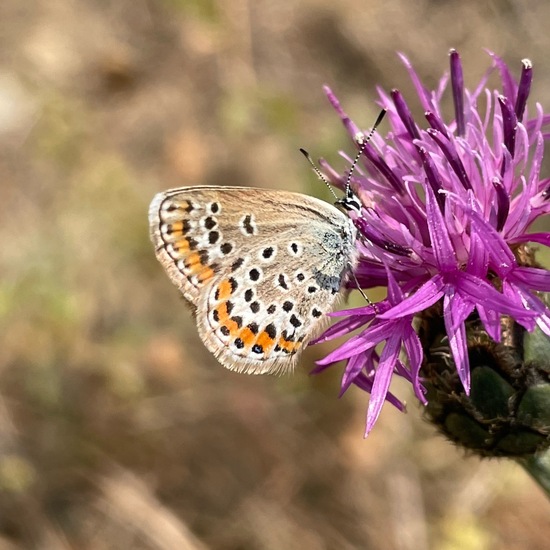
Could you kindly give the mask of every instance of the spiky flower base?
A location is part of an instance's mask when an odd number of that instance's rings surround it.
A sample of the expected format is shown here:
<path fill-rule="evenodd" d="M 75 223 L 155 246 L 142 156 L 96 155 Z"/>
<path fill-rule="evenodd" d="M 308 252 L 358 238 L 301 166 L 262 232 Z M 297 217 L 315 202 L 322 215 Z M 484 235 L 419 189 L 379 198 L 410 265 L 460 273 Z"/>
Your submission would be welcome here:
<path fill-rule="evenodd" d="M 477 315 L 471 315 L 466 322 L 467 346 L 471 371 L 471 395 L 466 395 L 456 370 L 450 349 L 442 315 L 442 307 L 439 303 L 423 313 L 419 320 L 419 333 L 425 357 L 421 372 L 427 392 L 426 416 L 453 442 L 484 457 L 497 457 L 520 458 L 542 452 L 550 447 L 550 339 L 538 328 L 530 333 L 510 318 L 501 320 L 502 338 L 500 342 L 496 342 L 489 337 Z"/>

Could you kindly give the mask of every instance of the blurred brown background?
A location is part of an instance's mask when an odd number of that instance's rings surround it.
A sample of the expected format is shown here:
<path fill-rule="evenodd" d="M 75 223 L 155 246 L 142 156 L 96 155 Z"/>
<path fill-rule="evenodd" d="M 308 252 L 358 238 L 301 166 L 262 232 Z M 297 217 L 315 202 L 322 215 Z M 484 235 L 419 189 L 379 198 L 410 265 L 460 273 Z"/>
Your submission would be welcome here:
<path fill-rule="evenodd" d="M 311 378 L 307 372 L 326 349 L 312 348 L 293 377 L 244 377 L 224 370 L 202 347 L 189 312 L 156 261 L 148 239 L 147 206 L 155 191 L 187 184 L 236 184 L 325 193 L 297 149 L 302 146 L 342 167 L 336 150 L 351 146 L 322 92 L 322 83 L 330 83 L 357 124 L 368 127 L 376 117 L 375 86 L 399 87 L 414 105 L 409 80 L 395 53 L 406 52 L 429 87 L 434 85 L 447 66 L 447 50 L 455 46 L 462 54 L 467 82 L 473 87 L 490 61 L 483 48 L 495 50 L 519 71 L 520 59 L 530 57 L 535 65 L 534 97 L 550 110 L 550 4 L 540 1 L 318 0 L 2 0 L 0 10 L 0 550 L 9 549 L 328 549 L 544 549 L 550 539 L 550 506 L 540 490 L 517 465 L 468 458 L 434 434 L 405 385 L 394 390 L 410 403 L 407 416 L 387 406 L 370 438 L 362 440 L 367 395 L 355 389 L 338 401 L 339 369 Z"/>

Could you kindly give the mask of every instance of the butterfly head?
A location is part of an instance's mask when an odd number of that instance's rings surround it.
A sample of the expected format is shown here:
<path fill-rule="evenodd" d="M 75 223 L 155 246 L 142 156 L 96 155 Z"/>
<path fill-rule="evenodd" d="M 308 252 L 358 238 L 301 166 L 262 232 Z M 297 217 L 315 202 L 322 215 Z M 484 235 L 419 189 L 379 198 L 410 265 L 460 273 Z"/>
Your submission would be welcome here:
<path fill-rule="evenodd" d="M 358 196 L 349 188 L 347 191 L 346 196 L 336 201 L 335 204 L 337 206 L 348 212 L 354 212 L 360 214 L 362 206 L 361 202 Z"/>

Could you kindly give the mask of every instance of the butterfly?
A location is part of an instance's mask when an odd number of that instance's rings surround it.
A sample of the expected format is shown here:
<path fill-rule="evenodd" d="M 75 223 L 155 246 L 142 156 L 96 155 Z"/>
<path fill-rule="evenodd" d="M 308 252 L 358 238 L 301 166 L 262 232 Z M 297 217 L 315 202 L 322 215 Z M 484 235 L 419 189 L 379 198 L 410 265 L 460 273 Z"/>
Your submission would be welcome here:
<path fill-rule="evenodd" d="M 195 309 L 198 332 L 206 348 L 228 369 L 248 374 L 280 373 L 292 370 L 307 343 L 321 331 L 326 322 L 326 313 L 332 310 L 340 296 L 345 295 L 345 284 L 357 261 L 356 242 L 357 232 L 350 218 L 335 206 L 310 196 L 292 192 L 240 187 L 193 186 L 169 190 L 155 195 L 149 210 L 150 234 L 157 258 L 174 284 Z M 357 200 L 352 194 L 346 197 L 347 206 Z"/>

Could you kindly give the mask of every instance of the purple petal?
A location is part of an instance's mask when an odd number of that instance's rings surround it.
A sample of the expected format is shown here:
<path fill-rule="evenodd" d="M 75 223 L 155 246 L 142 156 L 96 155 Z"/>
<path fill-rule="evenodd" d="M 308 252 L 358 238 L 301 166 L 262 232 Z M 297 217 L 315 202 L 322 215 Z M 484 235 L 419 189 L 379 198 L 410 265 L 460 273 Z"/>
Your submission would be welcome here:
<path fill-rule="evenodd" d="M 404 189 L 401 180 L 388 165 L 381 155 L 376 150 L 371 144 L 368 143 L 363 146 L 363 154 L 374 166 L 386 180 L 389 185 L 399 194 L 404 194 Z"/>
<path fill-rule="evenodd" d="M 472 225 L 470 236 L 470 253 L 468 259 L 468 264 L 465 271 L 478 278 L 485 278 L 488 270 L 488 255 L 478 234 L 476 226 Z"/>
<path fill-rule="evenodd" d="M 528 307 L 537 314 L 536 323 L 539 327 L 546 335 L 550 336 L 550 312 L 545 304 L 540 299 L 533 295 L 520 289 L 517 290 L 522 294 L 522 299 L 526 302 Z"/>
<path fill-rule="evenodd" d="M 311 341 L 308 345 L 313 345 L 331 340 L 348 334 L 370 321 L 362 316 L 358 316 L 356 317 L 349 317 L 336 323 L 323 332 L 321 335 Z"/>
<path fill-rule="evenodd" d="M 340 117 L 345 127 L 352 138 L 355 139 L 356 134 L 360 133 L 360 129 L 354 124 L 342 108 L 340 103 L 330 88 L 326 84 L 323 89 L 328 99 L 332 106 Z"/>
<path fill-rule="evenodd" d="M 433 105 L 430 93 L 428 91 L 421 82 L 419 77 L 417 73 L 414 69 L 408 58 L 402 53 L 398 53 L 399 57 L 405 66 L 407 70 L 415 88 L 422 105 L 425 110 L 429 110 L 433 109 Z"/>
<path fill-rule="evenodd" d="M 360 373 L 355 379 L 354 384 L 360 388 L 365 391 L 370 392 L 372 388 L 372 382 L 364 373 Z M 386 396 L 386 400 L 400 411 L 405 412 L 407 407 L 396 397 L 389 391 Z"/>
<path fill-rule="evenodd" d="M 391 305 L 397 305 L 403 301 L 403 293 L 401 289 L 397 283 L 390 269 L 386 267 L 387 274 L 388 280 L 388 300 Z"/>
<path fill-rule="evenodd" d="M 508 272 L 517 265 L 515 259 L 509 247 L 500 234 L 488 223 L 484 220 L 478 212 L 471 210 L 469 212 L 473 224 L 477 226 L 476 231 L 480 238 L 483 242 L 493 264 L 494 268 L 501 277 L 505 277 Z"/>
<path fill-rule="evenodd" d="M 550 292 L 550 271 L 545 269 L 530 267 L 519 267 L 514 270 L 514 279 L 525 284 L 529 288 L 535 290 L 546 292 Z"/>
<path fill-rule="evenodd" d="M 516 136 L 517 118 L 510 102 L 507 97 L 501 95 L 497 98 L 501 108 L 503 123 L 504 144 L 511 156 L 514 157 Z"/>
<path fill-rule="evenodd" d="M 469 394 L 470 386 L 470 375 L 469 360 L 467 348 L 467 341 L 464 321 L 473 309 L 473 305 L 463 300 L 459 294 L 445 295 L 444 299 L 443 310 L 444 321 L 449 339 L 449 344 L 460 379 L 467 395 Z"/>
<path fill-rule="evenodd" d="M 401 338 L 394 336 L 388 340 L 381 355 L 380 360 L 375 376 L 373 385 L 371 391 L 367 413 L 367 419 L 365 437 L 369 434 L 379 416 L 388 391 L 394 369 L 394 366 L 399 354 L 401 347 Z"/>
<path fill-rule="evenodd" d="M 491 182 L 496 192 L 497 202 L 497 223 L 496 227 L 497 231 L 501 231 L 508 217 L 509 212 L 510 204 L 509 196 L 504 187 L 499 177 L 494 177 Z"/>
<path fill-rule="evenodd" d="M 393 324 L 390 322 L 386 322 L 372 325 L 359 334 L 351 338 L 341 346 L 327 355 L 326 357 L 316 362 L 319 365 L 324 365 L 346 359 L 375 347 L 379 343 L 389 338 L 393 332 Z"/>
<path fill-rule="evenodd" d="M 533 233 L 531 234 L 524 234 L 514 238 L 513 238 L 508 242 L 515 243 L 532 242 L 541 244 L 546 246 L 550 246 L 550 233 Z"/>
<path fill-rule="evenodd" d="M 418 151 L 426 176 L 427 181 L 432 190 L 441 211 L 444 211 L 445 204 L 445 199 L 443 194 L 439 193 L 439 191 L 444 189 L 442 182 L 432 158 L 424 147 L 418 147 Z"/>
<path fill-rule="evenodd" d="M 397 112 L 411 139 L 420 139 L 420 135 L 417 127 L 415 123 L 411 112 L 407 104 L 399 90 L 392 90 L 391 95 Z"/>
<path fill-rule="evenodd" d="M 403 340 L 403 344 L 409 361 L 413 386 L 416 397 L 425 405 L 427 401 L 424 395 L 424 389 L 420 382 L 419 375 L 423 357 L 423 349 L 419 338 L 415 331 L 410 326 L 410 329 L 406 331 L 406 336 Z"/>
<path fill-rule="evenodd" d="M 530 91 L 532 80 L 532 62 L 528 59 L 522 59 L 522 69 L 515 106 L 515 111 L 518 121 L 522 121 L 527 101 Z"/>
<path fill-rule="evenodd" d="M 453 99 L 455 111 L 455 117 L 457 125 L 457 132 L 458 136 L 464 136 L 466 127 L 465 123 L 464 102 L 464 85 L 463 72 L 460 57 L 456 50 L 450 49 L 451 84 L 453 93 Z"/>
<path fill-rule="evenodd" d="M 491 285 L 484 280 L 473 276 L 464 272 L 457 281 L 457 289 L 463 297 L 468 299 L 472 304 L 480 304 L 489 309 L 518 318 L 524 317 L 529 318 L 534 317 L 533 313 L 511 303 L 507 296 L 499 292 Z"/>
<path fill-rule="evenodd" d="M 339 396 L 342 396 L 365 366 L 368 360 L 371 359 L 371 354 L 362 354 L 350 358 L 343 374 Z"/>
<path fill-rule="evenodd" d="M 440 117 L 432 112 L 428 111 L 425 113 L 425 117 L 432 129 L 438 132 L 444 136 L 448 139 L 449 138 L 449 134 L 448 130 L 443 121 Z"/>
<path fill-rule="evenodd" d="M 536 307 L 532 307 L 530 300 L 531 295 L 522 285 L 518 285 L 513 282 L 506 279 L 502 281 L 502 288 L 503 294 L 509 302 L 519 308 L 524 307 L 530 315 L 518 316 L 513 316 L 517 322 L 521 325 L 528 331 L 532 331 L 536 326 L 536 316 L 541 313 Z"/>
<path fill-rule="evenodd" d="M 490 337 L 496 342 L 500 341 L 501 337 L 501 330 L 500 317 L 498 313 L 492 310 L 486 308 L 480 304 L 476 304 L 476 309 L 478 313 L 484 327 Z"/>
<path fill-rule="evenodd" d="M 445 285 L 443 280 L 443 276 L 438 274 L 424 284 L 413 294 L 405 299 L 399 304 L 393 307 L 386 312 L 379 315 L 379 319 L 395 319 L 415 314 L 428 308 L 437 302 L 443 296 L 443 292 Z"/>
<path fill-rule="evenodd" d="M 445 138 L 444 139 L 444 134 L 436 130 L 430 129 L 426 131 L 437 143 L 464 187 L 467 190 L 472 188 L 472 186 L 467 175 L 463 164 L 452 142 Z"/>
<path fill-rule="evenodd" d="M 500 74 L 503 87 L 504 96 L 511 98 L 515 98 L 517 94 L 517 85 L 512 75 L 511 74 L 507 65 L 501 58 L 492 52 L 489 52 L 493 59 L 495 64 L 498 69 Z"/>
<path fill-rule="evenodd" d="M 440 270 L 445 272 L 457 269 L 457 262 L 455 254 L 447 228 L 445 220 L 430 187 L 426 188 L 426 205 L 428 228 L 434 254 Z"/>
<path fill-rule="evenodd" d="M 397 254 L 403 256 L 410 256 L 413 251 L 393 242 L 387 238 L 374 226 L 366 220 L 362 218 L 359 218 L 354 221 L 355 226 L 360 230 L 361 234 L 373 244 L 393 254 Z"/>

